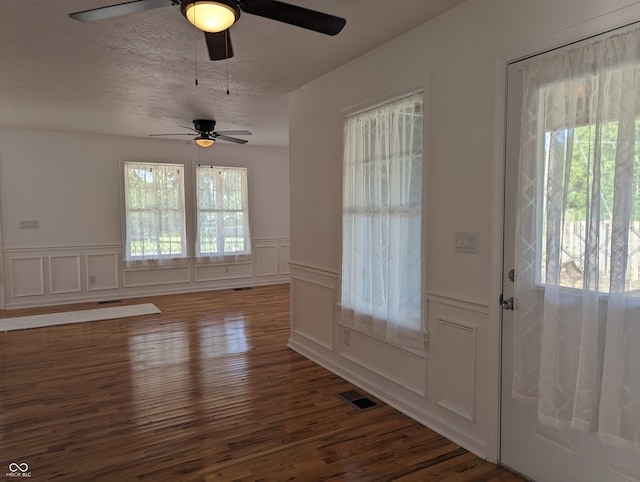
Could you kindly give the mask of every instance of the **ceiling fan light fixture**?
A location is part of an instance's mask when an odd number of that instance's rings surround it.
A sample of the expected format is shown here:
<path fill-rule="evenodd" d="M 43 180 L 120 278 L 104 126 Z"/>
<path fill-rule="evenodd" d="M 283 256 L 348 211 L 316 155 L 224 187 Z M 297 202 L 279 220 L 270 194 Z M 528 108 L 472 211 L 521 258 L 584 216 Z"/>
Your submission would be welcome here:
<path fill-rule="evenodd" d="M 234 24 L 241 14 L 235 0 L 204 1 L 188 0 L 181 3 L 181 12 L 187 19 L 191 23 L 197 28 L 204 31 L 214 33 L 224 31 Z"/>
<path fill-rule="evenodd" d="M 203 134 L 195 138 L 195 141 L 198 146 L 204 148 L 212 146 L 214 144 L 215 140 L 205 134 Z"/>

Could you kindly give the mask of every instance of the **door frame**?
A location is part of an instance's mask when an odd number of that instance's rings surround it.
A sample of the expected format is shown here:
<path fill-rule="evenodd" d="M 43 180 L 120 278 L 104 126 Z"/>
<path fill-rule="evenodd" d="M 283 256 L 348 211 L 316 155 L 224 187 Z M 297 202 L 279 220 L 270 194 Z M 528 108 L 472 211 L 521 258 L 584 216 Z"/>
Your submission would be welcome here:
<path fill-rule="evenodd" d="M 546 35 L 517 46 L 506 49 L 494 58 L 495 85 L 494 94 L 493 144 L 494 148 L 492 168 L 492 185 L 497 187 L 492 193 L 491 237 L 494 241 L 491 247 L 490 257 L 492 261 L 490 276 L 491 285 L 489 315 L 489 328 L 490 332 L 488 349 L 490 374 L 488 382 L 489 398 L 487 456 L 488 461 L 500 464 L 501 460 L 500 438 L 501 428 L 502 346 L 502 334 L 503 312 L 498 302 L 503 287 L 503 239 L 506 151 L 506 112 L 508 68 L 509 64 L 565 46 L 616 29 L 640 22 L 640 3 L 636 3 Z"/>
<path fill-rule="evenodd" d="M 0 310 L 4 311 L 6 307 L 5 280 L 4 258 L 3 239 L 3 229 L 2 204 L 0 201 Z M 3 163 L 2 156 L 0 153 L 0 185 L 3 178 Z"/>

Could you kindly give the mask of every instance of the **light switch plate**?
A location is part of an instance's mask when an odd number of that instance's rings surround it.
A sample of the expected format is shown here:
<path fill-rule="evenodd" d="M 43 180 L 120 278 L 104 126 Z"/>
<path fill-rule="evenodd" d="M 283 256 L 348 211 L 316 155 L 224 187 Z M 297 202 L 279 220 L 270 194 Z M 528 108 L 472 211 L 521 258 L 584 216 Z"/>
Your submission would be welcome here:
<path fill-rule="evenodd" d="M 39 221 L 37 220 L 20 220 L 19 225 L 19 229 L 38 229 L 39 227 Z"/>
<path fill-rule="evenodd" d="M 479 253 L 479 233 L 475 232 L 456 232 L 454 240 L 454 251 L 462 253 L 470 253 L 475 254 Z"/>

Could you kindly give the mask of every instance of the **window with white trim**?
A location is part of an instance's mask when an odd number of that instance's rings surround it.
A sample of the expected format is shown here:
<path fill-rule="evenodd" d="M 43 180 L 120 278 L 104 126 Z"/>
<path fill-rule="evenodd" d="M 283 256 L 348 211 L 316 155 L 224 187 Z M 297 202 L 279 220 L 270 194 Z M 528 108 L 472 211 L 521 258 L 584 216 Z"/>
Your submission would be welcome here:
<path fill-rule="evenodd" d="M 163 265 L 185 260 L 187 256 L 186 241 L 184 164 L 140 162 L 124 162 L 125 240 L 125 262 L 134 265 Z"/>
<path fill-rule="evenodd" d="M 197 222 L 196 245 L 196 257 L 200 260 L 219 261 L 248 259 L 251 251 L 249 224 L 247 168 L 211 166 L 198 166 L 196 170 L 196 216 Z"/>
<path fill-rule="evenodd" d="M 423 94 L 420 92 L 391 100 L 347 117 L 344 130 L 343 191 L 342 295 L 341 300 L 343 322 L 390 342 L 416 348 L 423 348 L 424 334 L 422 304 L 422 182 Z"/>

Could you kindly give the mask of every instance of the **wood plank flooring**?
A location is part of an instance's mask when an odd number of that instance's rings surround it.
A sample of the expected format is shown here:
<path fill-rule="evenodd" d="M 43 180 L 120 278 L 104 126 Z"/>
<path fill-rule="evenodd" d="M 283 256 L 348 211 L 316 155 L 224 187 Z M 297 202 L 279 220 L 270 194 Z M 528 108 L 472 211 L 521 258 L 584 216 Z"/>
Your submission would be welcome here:
<path fill-rule="evenodd" d="M 287 481 L 518 481 L 522 479 L 482 460 L 386 405 L 362 412 L 337 397 L 337 393 L 357 388 L 285 347 L 289 334 L 289 285 L 277 285 L 242 291 L 230 290 L 123 300 L 120 304 L 152 302 L 162 310 L 162 314 L 0 333 L 0 479 L 15 480 L 17 464 L 27 464 L 31 480 L 92 481 Z M 110 305 L 87 304 L 0 312 L 0 318 Z"/>

